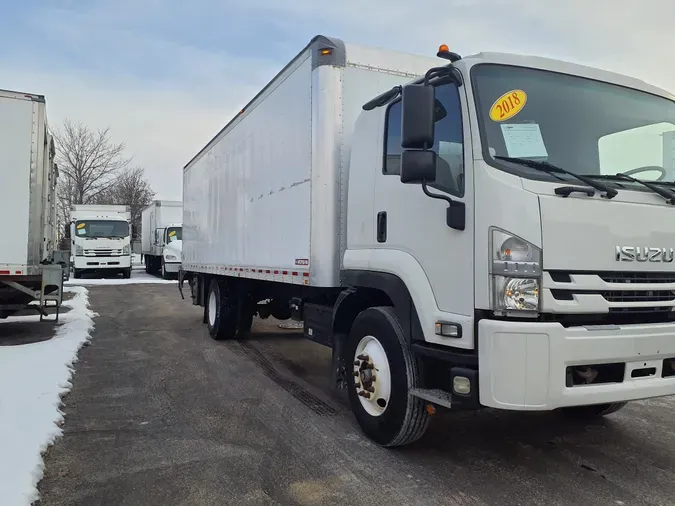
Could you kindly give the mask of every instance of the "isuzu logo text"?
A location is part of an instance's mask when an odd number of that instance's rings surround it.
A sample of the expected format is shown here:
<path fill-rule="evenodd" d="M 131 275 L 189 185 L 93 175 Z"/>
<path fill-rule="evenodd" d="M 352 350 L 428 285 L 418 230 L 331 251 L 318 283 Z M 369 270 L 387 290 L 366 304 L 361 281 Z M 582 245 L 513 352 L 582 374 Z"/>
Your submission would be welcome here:
<path fill-rule="evenodd" d="M 615 251 L 615 257 L 616 261 L 627 262 L 651 262 L 672 263 L 675 256 L 675 250 L 671 248 L 645 247 L 627 246 L 616 246 Z"/>

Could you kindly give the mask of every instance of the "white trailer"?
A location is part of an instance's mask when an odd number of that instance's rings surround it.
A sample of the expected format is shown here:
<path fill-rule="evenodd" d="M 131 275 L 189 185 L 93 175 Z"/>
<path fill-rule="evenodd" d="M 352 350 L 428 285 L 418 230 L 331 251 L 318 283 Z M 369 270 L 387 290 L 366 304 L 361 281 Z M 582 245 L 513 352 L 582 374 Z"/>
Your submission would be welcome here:
<path fill-rule="evenodd" d="M 664 158 L 664 135 L 675 130 L 675 100 L 670 93 L 630 77 L 550 59 L 486 52 L 463 58 L 441 45 L 436 59 L 356 46 L 319 35 L 184 167 L 184 237 L 181 281 L 189 280 L 193 304 L 204 306 L 204 320 L 213 339 L 241 338 L 249 332 L 254 315 L 303 320 L 305 337 L 333 348 L 332 376 L 336 387 L 346 388 L 354 415 L 364 432 L 381 446 L 399 446 L 420 438 L 437 406 L 454 409 L 559 410 L 577 416 L 602 416 L 618 410 L 628 401 L 675 394 L 675 238 L 672 225 L 675 200 L 675 171 Z"/>
<path fill-rule="evenodd" d="M 54 162 L 54 143 L 48 131 L 45 98 L 39 95 L 0 90 L 0 318 L 5 318 L 22 309 L 35 300 L 39 301 L 38 309 L 43 319 L 48 305 L 57 306 L 56 319 L 62 299 L 63 266 L 55 260 L 55 250 L 57 243 L 56 184 L 59 170 Z"/>
<path fill-rule="evenodd" d="M 100 205 L 78 204 L 72 206 L 71 211 L 70 235 L 74 260 L 73 265 L 73 277 L 79 278 L 86 273 L 92 273 L 103 274 L 107 273 L 122 274 L 124 278 L 131 278 L 131 238 L 132 232 L 130 207 L 125 205 Z"/>
<path fill-rule="evenodd" d="M 146 272 L 153 274 L 160 272 L 162 277 L 166 279 L 178 272 L 181 264 L 182 226 L 182 201 L 155 200 L 142 211 L 141 235 L 142 245 L 142 251 Z"/>

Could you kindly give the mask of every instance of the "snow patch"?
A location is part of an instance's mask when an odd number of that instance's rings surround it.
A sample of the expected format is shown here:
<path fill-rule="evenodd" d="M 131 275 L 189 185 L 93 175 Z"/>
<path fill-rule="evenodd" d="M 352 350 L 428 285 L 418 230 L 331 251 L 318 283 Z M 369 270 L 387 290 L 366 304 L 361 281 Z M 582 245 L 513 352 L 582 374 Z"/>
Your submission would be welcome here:
<path fill-rule="evenodd" d="M 93 319 L 96 314 L 89 309 L 88 290 L 83 287 L 68 287 L 63 290 L 73 294 L 73 298 L 62 303 L 71 310 L 61 315 L 54 337 L 46 341 L 34 343 L 0 347 L 0 384 L 3 388 L 0 400 L 0 480 L 1 502 L 10 506 L 29 505 L 40 497 L 36 486 L 44 474 L 44 464 L 42 455 L 61 433 L 65 414 L 61 409 L 61 397 L 68 393 L 72 387 L 71 378 L 78 351 L 90 338 L 90 334 L 94 326 Z M 32 322 L 34 317 L 12 317 L 0 321 L 0 330 L 5 322 Z"/>
<path fill-rule="evenodd" d="M 95 278 L 89 279 L 85 278 L 77 279 L 72 278 L 65 282 L 64 285 L 69 286 L 99 286 L 141 284 L 176 284 L 178 280 L 165 280 L 155 276 L 136 270 L 132 271 L 131 278 L 125 279 L 121 277 L 102 278 Z"/>

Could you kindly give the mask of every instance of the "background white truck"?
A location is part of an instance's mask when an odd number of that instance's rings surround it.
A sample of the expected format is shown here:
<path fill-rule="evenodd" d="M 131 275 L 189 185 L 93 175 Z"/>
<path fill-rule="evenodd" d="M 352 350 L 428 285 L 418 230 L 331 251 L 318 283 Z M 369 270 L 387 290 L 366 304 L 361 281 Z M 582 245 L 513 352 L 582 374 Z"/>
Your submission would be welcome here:
<path fill-rule="evenodd" d="M 381 446 L 398 446 L 414 441 L 424 433 L 435 405 L 457 409 L 558 410 L 578 416 L 601 416 L 617 410 L 627 401 L 675 394 L 675 208 L 675 171 L 664 155 L 664 140 L 675 128 L 675 103 L 671 94 L 638 80 L 601 70 L 548 59 L 486 52 L 464 58 L 441 46 L 436 59 L 356 46 L 318 36 L 184 167 L 183 278 L 189 280 L 193 303 L 204 307 L 204 320 L 213 339 L 241 338 L 250 330 L 253 314 L 303 320 L 305 337 L 333 348 L 332 374 L 336 386 L 346 387 L 353 412 L 363 431 Z"/>
<path fill-rule="evenodd" d="M 100 205 L 78 204 L 72 206 L 71 211 L 70 236 L 72 244 L 73 266 L 73 277 L 79 278 L 86 273 L 109 274 L 121 274 L 125 278 L 131 278 L 131 214 L 129 206 L 121 205 Z"/>
<path fill-rule="evenodd" d="M 146 272 L 153 274 L 160 272 L 164 279 L 177 274 L 181 264 L 182 226 L 182 201 L 155 200 L 142 211 L 141 232 L 142 251 Z"/>
<path fill-rule="evenodd" d="M 59 171 L 54 161 L 55 150 L 52 138 L 48 131 L 45 98 L 39 95 L 0 90 L 0 318 L 6 318 L 35 300 L 39 301 L 38 309 L 43 318 L 47 304 L 57 306 L 56 319 L 62 299 L 63 266 L 56 257 L 57 231 L 56 186 Z M 67 255 L 62 262 L 67 266 Z"/>

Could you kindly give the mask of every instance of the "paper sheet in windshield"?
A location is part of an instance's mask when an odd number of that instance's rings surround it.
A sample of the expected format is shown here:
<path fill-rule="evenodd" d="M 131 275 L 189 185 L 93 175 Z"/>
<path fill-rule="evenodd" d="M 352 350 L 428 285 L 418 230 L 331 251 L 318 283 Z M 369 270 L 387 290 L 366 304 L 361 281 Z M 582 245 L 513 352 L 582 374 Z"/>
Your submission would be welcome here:
<path fill-rule="evenodd" d="M 501 129 L 507 151 L 509 157 L 529 158 L 548 157 L 548 155 L 541 133 L 539 125 L 535 123 L 527 123 L 525 124 L 501 124 Z"/>

